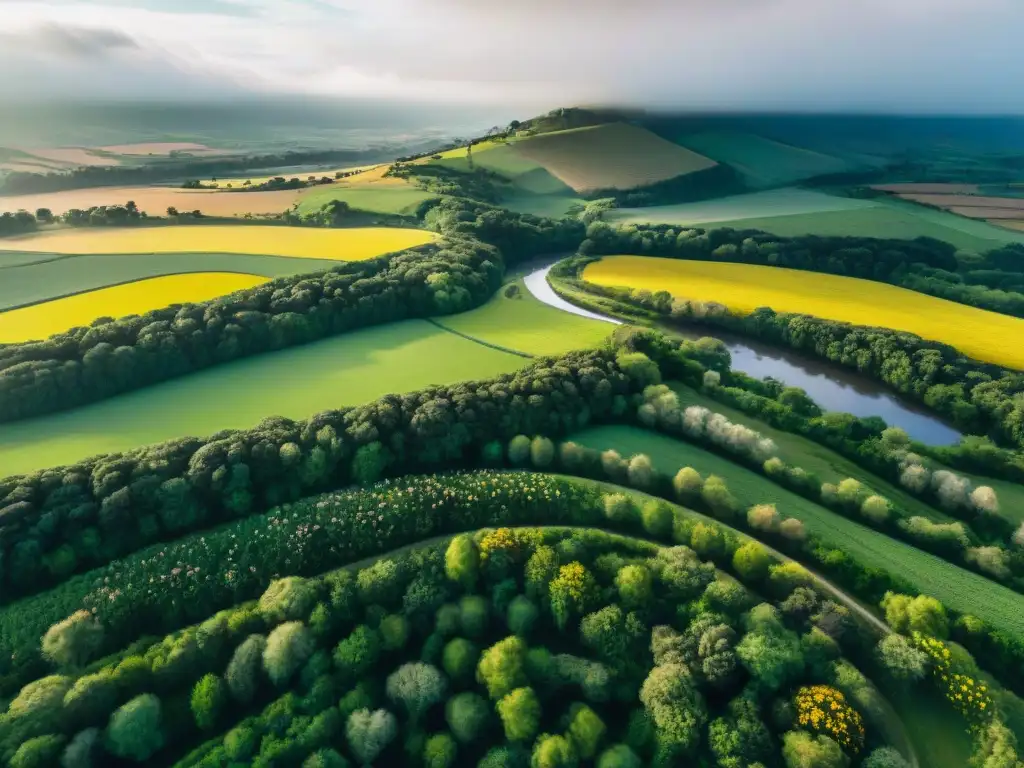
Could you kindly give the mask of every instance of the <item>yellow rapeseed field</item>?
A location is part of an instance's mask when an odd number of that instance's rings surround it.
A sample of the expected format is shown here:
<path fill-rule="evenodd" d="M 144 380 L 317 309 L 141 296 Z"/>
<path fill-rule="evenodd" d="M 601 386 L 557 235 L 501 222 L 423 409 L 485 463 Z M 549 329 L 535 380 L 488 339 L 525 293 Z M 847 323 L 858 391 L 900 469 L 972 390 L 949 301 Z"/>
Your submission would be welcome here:
<path fill-rule="evenodd" d="M 60 230 L 0 241 L 0 250 L 77 254 L 98 253 L 111 254 L 198 252 L 247 254 L 357 261 L 429 243 L 435 236 L 423 230 L 391 228 L 323 229 L 276 226 L 190 225 L 108 229 L 100 228 Z"/>
<path fill-rule="evenodd" d="M 0 313 L 0 343 L 14 343 L 42 339 L 74 327 L 87 325 L 99 317 L 121 317 L 132 314 L 140 314 L 174 304 L 200 302 L 266 282 L 268 278 L 252 275 L 216 272 L 204 272 L 158 277 L 101 289 Z"/>
<path fill-rule="evenodd" d="M 890 285 L 859 279 L 782 268 L 736 264 L 687 261 L 635 256 L 612 256 L 590 265 L 585 269 L 584 276 L 588 281 L 605 286 L 625 286 L 653 291 L 666 290 L 680 298 L 719 302 L 734 310 L 745 312 L 766 306 L 780 312 L 804 313 L 822 318 L 911 332 L 924 338 L 949 344 L 976 359 L 1024 370 L 1024 320 L 974 308 Z"/>

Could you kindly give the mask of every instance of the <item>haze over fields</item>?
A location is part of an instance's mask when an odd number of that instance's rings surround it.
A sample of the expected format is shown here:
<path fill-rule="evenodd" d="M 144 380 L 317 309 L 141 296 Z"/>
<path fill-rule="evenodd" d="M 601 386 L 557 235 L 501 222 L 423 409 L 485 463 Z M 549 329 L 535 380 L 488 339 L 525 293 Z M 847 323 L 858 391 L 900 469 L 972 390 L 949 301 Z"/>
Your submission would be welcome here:
<path fill-rule="evenodd" d="M 631 3 L 527 0 L 503 5 L 460 0 L 143 0 L 9 0 L 0 4 L 0 69 L 19 73 L 0 82 L 0 97 L 92 99 L 128 98 L 165 99 L 284 93 L 499 104 L 539 109 L 584 102 L 717 108 L 977 112 L 1022 112 L 1024 97 L 1011 80 L 1024 66 L 1018 31 L 1024 26 L 1024 6 L 1017 0 L 866 0 L 853 3 L 824 3 L 813 0 L 641 0 Z"/>

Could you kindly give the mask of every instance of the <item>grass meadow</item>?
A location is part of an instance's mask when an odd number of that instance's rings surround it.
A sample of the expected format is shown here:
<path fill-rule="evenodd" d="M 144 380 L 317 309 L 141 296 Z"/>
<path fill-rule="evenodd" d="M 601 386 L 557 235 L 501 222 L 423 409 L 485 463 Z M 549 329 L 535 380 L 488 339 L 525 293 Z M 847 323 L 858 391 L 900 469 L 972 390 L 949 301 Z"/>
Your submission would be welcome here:
<path fill-rule="evenodd" d="M 779 312 L 803 313 L 826 319 L 888 328 L 913 333 L 925 338 L 952 345 L 973 358 L 1024 370 L 1024 320 L 971 307 L 882 283 L 854 278 L 766 266 L 688 261 L 632 256 L 613 256 L 589 265 L 584 272 L 585 279 L 601 285 L 629 287 L 654 291 L 666 290 L 678 297 L 721 303 L 740 313 L 767 306 Z"/>
<path fill-rule="evenodd" d="M 13 254 L 22 257 L 26 263 L 4 269 L 0 283 L 0 312 L 17 307 L 138 280 L 167 275 L 206 272 L 227 272 L 272 278 L 323 271 L 341 263 L 337 261 L 271 256 L 210 253 L 150 254 L 95 254 L 53 258 L 47 254 Z M 0 267 L 5 266 L 4 254 L 0 254 Z"/>
<path fill-rule="evenodd" d="M 779 189 L 720 198 L 698 202 L 640 208 L 615 209 L 605 214 L 605 220 L 613 224 L 639 223 L 683 225 L 716 224 L 723 226 L 734 226 L 733 221 L 751 218 L 792 216 L 802 214 L 813 214 L 829 211 L 854 211 L 875 207 L 875 202 L 835 196 L 815 191 L 796 188 Z"/>
<path fill-rule="evenodd" d="M 704 476 L 715 474 L 723 478 L 736 498 L 746 507 L 759 503 L 775 503 L 781 515 L 801 519 L 807 530 L 866 564 L 876 566 L 900 575 L 924 593 L 934 596 L 953 609 L 978 616 L 995 626 L 1016 633 L 1024 632 L 1024 597 L 1003 586 L 845 518 L 784 489 L 762 476 L 737 464 L 684 442 L 639 428 L 614 426 L 587 429 L 572 436 L 573 441 L 597 449 L 614 449 L 624 456 L 642 453 L 649 455 L 657 470 L 673 472 L 684 466 L 692 466 Z"/>
<path fill-rule="evenodd" d="M 320 229 L 277 226 L 207 225 L 143 227 L 108 229 L 68 229 L 38 233 L 28 236 L 0 240 L 0 250 L 30 251 L 66 254 L 116 254 L 207 252 L 265 255 L 349 261 L 359 261 L 429 243 L 435 239 L 435 235 L 422 230 L 395 228 Z"/>
<path fill-rule="evenodd" d="M 318 187 L 303 191 L 299 196 L 297 208 L 299 213 L 314 213 L 333 200 L 345 202 L 353 209 L 381 214 L 411 215 L 421 203 L 436 196 L 408 184 L 396 185 L 342 185 L 338 184 Z"/>
<path fill-rule="evenodd" d="M 822 174 L 836 173 L 851 170 L 854 166 L 845 160 L 815 151 L 782 143 L 750 133 L 721 131 L 689 135 L 678 138 L 676 143 L 715 160 L 732 166 L 744 176 L 748 183 L 754 186 L 767 187 L 790 183 Z"/>
<path fill-rule="evenodd" d="M 271 414 L 300 419 L 325 410 L 361 404 L 388 394 L 417 390 L 430 386 L 492 377 L 520 368 L 527 360 L 467 340 L 424 321 L 414 320 L 361 330 L 333 338 L 219 366 L 74 410 L 5 425 L 0 432 L 0 465 L 5 476 L 71 463 L 99 453 L 112 453 L 188 435 L 205 436 L 226 429 L 250 428 Z"/>
<path fill-rule="evenodd" d="M 0 313 L 0 343 L 16 343 L 42 339 L 78 326 L 85 326 L 100 317 L 117 318 L 146 312 L 175 304 L 194 303 L 205 301 L 266 282 L 266 278 L 254 275 L 217 272 L 199 272 L 149 278 L 111 287 L 99 289 Z"/>
<path fill-rule="evenodd" d="M 505 287 L 487 304 L 468 312 L 436 319 L 437 323 L 456 332 L 499 346 L 535 356 L 559 355 L 571 350 L 598 345 L 609 336 L 613 328 L 610 324 L 576 315 L 550 307 L 536 299 L 527 291 L 521 280 L 511 284 L 519 289 L 514 297 L 505 296 Z"/>

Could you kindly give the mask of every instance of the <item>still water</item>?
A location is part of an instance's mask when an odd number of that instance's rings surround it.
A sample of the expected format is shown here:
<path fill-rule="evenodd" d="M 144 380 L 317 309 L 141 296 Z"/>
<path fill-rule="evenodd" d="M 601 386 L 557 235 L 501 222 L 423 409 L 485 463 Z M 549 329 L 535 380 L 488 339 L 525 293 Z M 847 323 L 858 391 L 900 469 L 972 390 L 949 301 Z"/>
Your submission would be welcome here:
<path fill-rule="evenodd" d="M 825 410 L 847 412 L 859 417 L 880 416 L 888 425 L 901 427 L 914 439 L 933 445 L 955 444 L 961 437 L 960 433 L 926 411 L 895 396 L 881 385 L 859 376 L 839 366 L 809 358 L 791 351 L 721 332 L 696 329 L 688 330 L 672 327 L 671 333 L 692 339 L 713 335 L 722 340 L 731 352 L 733 368 L 759 378 L 772 377 L 788 385 L 802 388 Z M 551 265 L 532 272 L 523 279 L 532 296 L 551 306 L 586 317 L 620 325 L 619 320 L 575 306 L 556 294 L 546 280 Z"/>

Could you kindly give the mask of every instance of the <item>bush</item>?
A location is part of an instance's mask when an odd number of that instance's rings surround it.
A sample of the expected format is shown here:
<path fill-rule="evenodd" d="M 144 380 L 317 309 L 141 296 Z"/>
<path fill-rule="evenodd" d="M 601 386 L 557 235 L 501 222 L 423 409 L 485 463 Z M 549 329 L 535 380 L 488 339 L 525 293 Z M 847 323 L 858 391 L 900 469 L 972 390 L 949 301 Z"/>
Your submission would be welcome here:
<path fill-rule="evenodd" d="M 553 442 L 546 437 L 538 436 L 531 441 L 530 448 L 530 462 L 532 466 L 538 469 L 547 469 L 553 465 L 555 457 L 555 447 Z"/>
<path fill-rule="evenodd" d="M 799 542 L 803 541 L 808 537 L 803 522 L 795 518 L 787 518 L 780 523 L 779 530 L 781 535 L 790 541 Z"/>
<path fill-rule="evenodd" d="M 350 714 L 346 726 L 346 736 L 352 753 L 366 766 L 371 765 L 385 748 L 394 740 L 398 731 L 397 722 L 393 714 L 381 708 L 372 712 L 368 709 L 360 709 Z"/>
<path fill-rule="evenodd" d="M 591 760 L 595 757 L 606 730 L 606 726 L 598 715 L 588 706 L 584 704 L 574 704 L 570 711 L 567 734 L 572 741 L 578 756 L 584 760 Z"/>
<path fill-rule="evenodd" d="M 475 586 L 479 571 L 479 553 L 476 545 L 471 536 L 463 534 L 453 538 L 445 553 L 445 571 L 448 578 L 458 583 L 468 590 Z"/>
<path fill-rule="evenodd" d="M 674 518 L 672 508 L 660 500 L 651 499 L 644 504 L 641 511 L 641 518 L 644 530 L 651 537 L 660 540 L 666 540 L 671 536 Z"/>
<path fill-rule="evenodd" d="M 508 458 L 512 466 L 521 467 L 529 466 L 532 442 L 526 435 L 517 435 L 510 440 L 508 447 Z"/>
<path fill-rule="evenodd" d="M 154 694 L 142 694 L 132 699 L 118 709 L 112 714 L 105 733 L 105 747 L 115 756 L 140 762 L 145 761 L 162 748 L 164 741 L 161 723 L 161 702 Z"/>
<path fill-rule="evenodd" d="M 701 497 L 716 517 L 726 520 L 731 519 L 739 509 L 739 504 L 728 489 L 724 480 L 718 476 L 712 475 L 705 480 L 701 491 Z"/>
<path fill-rule="evenodd" d="M 506 739 L 513 742 L 518 741 L 526 742 L 532 740 L 539 729 L 541 713 L 541 705 L 533 689 L 528 687 L 521 687 L 510 691 L 498 701 L 496 708 L 504 729 Z"/>
<path fill-rule="evenodd" d="M 927 654 L 915 647 L 902 635 L 893 632 L 878 643 L 878 657 L 885 669 L 898 681 L 914 682 L 922 680 L 929 671 L 929 659 Z"/>
<path fill-rule="evenodd" d="M 263 653 L 263 667 L 269 678 L 276 685 L 281 686 L 287 683 L 295 672 L 301 667 L 312 654 L 315 647 L 315 641 L 307 627 L 301 622 L 296 621 L 282 624 L 275 628 L 268 637 Z"/>
<path fill-rule="evenodd" d="M 477 669 L 477 680 L 486 686 L 491 699 L 498 700 L 514 689 L 526 684 L 525 663 L 527 648 L 526 644 L 521 638 L 511 636 L 497 643 L 484 651 L 480 658 Z"/>
<path fill-rule="evenodd" d="M 66 740 L 65 736 L 52 734 L 32 738 L 25 741 L 20 745 L 9 762 L 10 768 L 48 768 L 56 764 L 59 757 L 62 753 Z"/>
<path fill-rule="evenodd" d="M 272 625 L 288 621 L 298 621 L 307 619 L 316 601 L 316 588 L 306 580 L 298 577 L 289 577 L 274 581 L 261 596 L 258 603 L 258 609 L 266 621 Z"/>
<path fill-rule="evenodd" d="M 539 609 L 530 599 L 522 595 L 517 595 L 509 605 L 507 613 L 507 626 L 512 633 L 521 637 L 528 637 L 540 614 Z"/>
<path fill-rule="evenodd" d="M 423 761 L 425 768 L 450 768 L 455 764 L 457 753 L 457 746 L 453 738 L 448 733 L 440 733 L 432 736 L 427 740 L 424 748 Z"/>
<path fill-rule="evenodd" d="M 621 493 L 615 493 L 613 494 L 605 494 L 602 499 L 605 515 L 608 520 L 624 525 L 631 525 L 637 518 L 637 514 L 636 507 L 631 498 L 625 494 Z"/>
<path fill-rule="evenodd" d="M 333 662 L 344 680 L 353 681 L 361 677 L 375 665 L 380 655 L 381 649 L 380 636 L 366 625 L 359 625 L 344 639 L 339 642 L 333 653 Z"/>
<path fill-rule="evenodd" d="M 875 750 L 865 758 L 861 768 L 910 768 L 910 764 L 905 760 L 898 750 L 892 747 L 882 747 Z"/>
<path fill-rule="evenodd" d="M 62 666 L 77 666 L 87 663 L 97 652 L 103 641 L 103 628 L 88 610 L 79 610 L 64 620 L 50 627 L 42 638 L 41 646 L 43 655 L 55 664 Z"/>
<path fill-rule="evenodd" d="M 221 678 L 212 674 L 207 674 L 202 677 L 193 688 L 190 701 L 191 709 L 197 725 L 201 730 L 212 730 L 216 724 L 227 697 L 226 686 Z"/>
<path fill-rule="evenodd" d="M 944 606 L 934 598 L 923 595 L 912 597 L 887 591 L 881 603 L 887 623 L 898 633 L 908 635 L 915 632 L 940 639 L 948 638 L 949 630 L 949 623 Z"/>
<path fill-rule="evenodd" d="M 60 764 L 62 768 L 90 768 L 94 765 L 93 756 L 96 744 L 100 736 L 99 728 L 88 728 L 77 733 L 68 744 L 63 753 Z"/>
<path fill-rule="evenodd" d="M 485 699 L 476 693 L 470 692 L 464 692 L 453 697 L 447 702 L 445 714 L 446 721 L 454 736 L 458 741 L 468 744 L 481 737 L 485 731 L 490 715 L 490 709 Z"/>
<path fill-rule="evenodd" d="M 678 471 L 673 480 L 673 486 L 676 496 L 682 504 L 693 503 L 700 499 L 704 481 L 699 473 L 691 467 L 684 467 Z"/>
<path fill-rule="evenodd" d="M 756 542 L 749 541 L 738 548 L 733 556 L 733 567 L 743 581 L 757 583 L 762 581 L 768 577 L 770 566 L 775 563 L 775 559 L 763 546 Z"/>
<path fill-rule="evenodd" d="M 888 521 L 891 512 L 889 503 L 884 497 L 877 495 L 871 495 L 864 499 L 860 507 L 860 511 L 861 515 L 874 525 L 879 526 L 883 525 Z"/>
<path fill-rule="evenodd" d="M 770 532 L 776 531 L 780 523 L 780 517 L 774 504 L 762 504 L 751 507 L 747 513 L 747 521 L 749 526 L 754 529 L 759 531 Z"/>
<path fill-rule="evenodd" d="M 465 638 L 455 638 L 445 645 L 442 656 L 442 664 L 446 674 L 457 684 L 462 684 L 470 682 L 474 679 L 474 675 L 479 658 L 480 652 L 475 644 Z"/>
<path fill-rule="evenodd" d="M 616 574 L 615 583 L 620 600 L 627 609 L 643 609 L 649 605 L 653 597 L 653 578 L 649 569 L 642 565 L 628 565 L 621 568 Z"/>
<path fill-rule="evenodd" d="M 654 478 L 654 469 L 649 457 L 643 454 L 639 454 L 632 457 L 629 461 L 627 471 L 627 477 L 630 486 L 643 490 L 651 488 Z"/>

